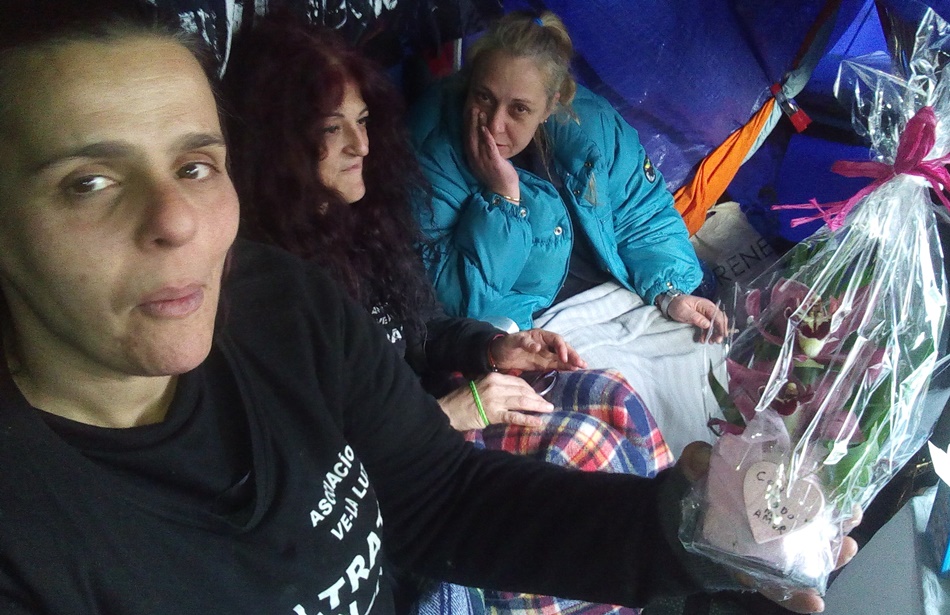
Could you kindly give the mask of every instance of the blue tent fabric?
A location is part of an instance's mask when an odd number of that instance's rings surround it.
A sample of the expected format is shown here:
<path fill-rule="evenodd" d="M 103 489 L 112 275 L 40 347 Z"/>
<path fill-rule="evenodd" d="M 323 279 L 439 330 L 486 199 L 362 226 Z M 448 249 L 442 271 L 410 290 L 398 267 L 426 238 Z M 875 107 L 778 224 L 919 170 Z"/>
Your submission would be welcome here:
<path fill-rule="evenodd" d="M 867 178 L 848 178 L 830 172 L 831 165 L 838 160 L 867 160 L 871 157 L 868 147 L 837 142 L 801 134 L 792 136 L 786 149 L 775 185 L 776 200 L 780 203 L 805 203 L 814 198 L 821 203 L 847 199 L 869 183 Z M 782 239 L 795 243 L 809 236 L 820 228 L 824 222 L 816 221 L 796 227 L 791 226 L 792 220 L 803 215 L 802 210 L 781 210 L 772 212 L 777 224 L 778 232 Z"/>
<path fill-rule="evenodd" d="M 769 87 L 795 67 L 816 23 L 823 18 L 834 18 L 829 42 L 798 102 L 816 120 L 800 140 L 787 121 L 782 121 L 763 146 L 745 165 L 729 186 L 726 197 L 739 202 L 753 226 L 779 249 L 806 237 L 817 225 L 791 228 L 789 214 L 772 211 L 772 205 L 788 202 L 826 201 L 849 196 L 842 192 L 861 185 L 861 180 L 843 181 L 829 170 L 837 156 L 867 160 L 867 144 L 861 143 L 850 126 L 850 109 L 836 100 L 832 91 L 841 60 L 875 51 L 891 53 L 897 63 L 901 61 L 901 42 L 928 5 L 945 17 L 950 16 L 950 0 L 776 0 L 766 3 L 754 0 L 644 0 L 634 3 L 617 0 L 594 0 L 582 3 L 559 0 L 504 0 L 505 11 L 550 9 L 562 17 L 576 45 L 575 72 L 581 82 L 607 98 L 639 132 L 646 150 L 674 190 L 690 180 L 699 161 L 751 116 L 769 97 Z"/>
<path fill-rule="evenodd" d="M 597 0 L 581 3 L 558 0 L 506 0 L 504 10 L 548 8 L 562 17 L 575 42 L 577 54 L 575 70 L 580 81 L 609 100 L 639 132 L 645 148 L 674 190 L 688 180 L 699 160 L 745 122 L 770 95 L 768 88 L 792 68 L 806 37 L 828 0 L 777 0 L 767 3 L 750 0 L 645 0 L 633 3 L 616 0 Z"/>
<path fill-rule="evenodd" d="M 844 178 L 833 173 L 830 166 L 837 160 L 869 160 L 872 155 L 868 144 L 859 137 L 851 123 L 851 110 L 845 89 L 841 101 L 834 96 L 834 87 L 841 62 L 849 58 L 874 56 L 883 71 L 890 67 L 900 70 L 906 59 L 903 55 L 923 13 L 929 6 L 943 16 L 950 15 L 950 0 L 932 0 L 925 3 L 914 0 L 851 0 L 858 9 L 854 15 L 840 16 L 826 53 L 818 64 L 806 89 L 799 97 L 799 101 L 818 121 L 803 135 L 791 135 L 789 130 L 779 130 L 771 138 L 771 145 L 738 174 L 730 190 L 733 197 L 740 202 L 751 224 L 780 251 L 805 238 L 821 226 L 820 221 L 792 228 L 791 220 L 802 215 L 801 211 L 773 211 L 771 205 L 789 203 L 805 203 L 812 199 L 825 203 L 848 198 L 871 180 L 863 178 Z M 773 155 L 773 168 L 763 169 L 763 157 Z"/>

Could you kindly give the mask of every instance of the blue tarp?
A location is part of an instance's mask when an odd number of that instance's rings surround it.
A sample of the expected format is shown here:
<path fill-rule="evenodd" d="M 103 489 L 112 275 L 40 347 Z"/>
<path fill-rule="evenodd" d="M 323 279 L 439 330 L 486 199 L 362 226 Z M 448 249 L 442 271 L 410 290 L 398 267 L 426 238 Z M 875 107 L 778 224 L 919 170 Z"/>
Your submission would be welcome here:
<path fill-rule="evenodd" d="M 755 0 L 644 0 L 634 3 L 621 0 L 597 0 L 581 3 L 564 0 L 506 0 L 505 9 L 546 7 L 562 17 L 575 42 L 577 52 L 576 71 L 581 82 L 609 99 L 640 133 L 644 145 L 674 190 L 690 177 L 694 166 L 714 147 L 745 122 L 769 96 L 769 88 L 793 66 L 802 44 L 825 5 L 827 0 L 777 0 L 766 3 Z"/>
<path fill-rule="evenodd" d="M 782 121 L 762 149 L 742 169 L 729 188 L 727 197 L 739 201 L 754 227 L 778 245 L 799 240 L 815 229 L 816 225 L 790 229 L 787 216 L 771 211 L 774 203 L 837 199 L 850 195 L 862 182 L 837 178 L 827 168 L 836 158 L 867 158 L 868 150 L 851 131 L 849 111 L 835 100 L 832 90 L 840 60 L 886 49 L 899 55 L 901 23 L 913 24 L 928 4 L 944 17 L 950 16 L 950 0 L 930 0 L 926 5 L 912 0 L 741 0 L 597 0 L 581 3 L 564 0 L 505 0 L 504 10 L 547 8 L 562 16 L 578 51 L 574 69 L 580 82 L 609 99 L 639 132 L 645 147 L 674 190 L 690 179 L 698 162 L 727 136 L 746 122 L 769 96 L 769 87 L 795 67 L 816 23 L 829 19 L 833 27 L 809 85 L 798 100 L 815 121 L 802 137 L 795 134 L 788 120 Z"/>

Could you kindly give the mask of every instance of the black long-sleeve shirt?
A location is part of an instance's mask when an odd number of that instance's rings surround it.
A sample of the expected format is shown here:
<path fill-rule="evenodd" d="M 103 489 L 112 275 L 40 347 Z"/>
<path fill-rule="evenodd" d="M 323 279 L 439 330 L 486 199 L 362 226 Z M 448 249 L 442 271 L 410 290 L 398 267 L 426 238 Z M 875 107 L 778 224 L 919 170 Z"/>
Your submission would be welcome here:
<path fill-rule="evenodd" d="M 478 451 L 464 443 L 371 318 L 347 299 L 315 268 L 274 249 L 238 242 L 226 286 L 212 355 L 197 369 L 182 376 L 164 423 L 127 429 L 103 429 L 44 415 L 8 386 L 0 396 L 0 612 L 58 615 L 238 614 L 310 615 L 392 613 L 392 596 L 381 569 L 391 560 L 410 570 L 468 585 L 557 595 L 638 606 L 657 594 L 698 590 L 683 562 L 689 559 L 670 539 L 661 501 L 677 477 L 669 472 L 654 480 L 622 475 L 575 472 L 498 452 Z"/>

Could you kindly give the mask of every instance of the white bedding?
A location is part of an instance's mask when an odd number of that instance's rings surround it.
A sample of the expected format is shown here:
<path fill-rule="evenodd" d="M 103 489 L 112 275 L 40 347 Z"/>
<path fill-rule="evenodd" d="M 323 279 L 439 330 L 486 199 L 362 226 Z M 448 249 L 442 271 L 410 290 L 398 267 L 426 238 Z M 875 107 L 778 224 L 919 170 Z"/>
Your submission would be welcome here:
<path fill-rule="evenodd" d="M 549 308 L 534 321 L 534 326 L 560 333 L 588 363 L 591 369 L 612 368 L 619 370 L 639 393 L 652 413 L 674 456 L 678 457 L 684 447 L 693 440 L 713 441 L 715 437 L 706 424 L 710 416 L 721 416 L 707 384 L 707 375 L 711 365 L 721 370 L 723 347 L 718 344 L 703 344 L 695 341 L 696 328 L 668 320 L 655 307 L 645 305 L 640 297 L 613 282 L 607 282 Z"/>

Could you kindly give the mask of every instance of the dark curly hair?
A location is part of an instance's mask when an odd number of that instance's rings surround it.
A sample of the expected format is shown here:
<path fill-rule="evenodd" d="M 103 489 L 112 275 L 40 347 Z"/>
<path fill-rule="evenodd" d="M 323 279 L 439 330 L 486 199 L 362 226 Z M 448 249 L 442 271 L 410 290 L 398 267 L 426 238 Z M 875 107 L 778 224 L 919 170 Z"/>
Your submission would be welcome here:
<path fill-rule="evenodd" d="M 326 27 L 307 23 L 288 14 L 271 14 L 260 19 L 236 40 L 221 87 L 225 100 L 232 175 L 242 207 L 241 231 L 244 236 L 280 246 L 301 257 L 319 261 L 367 311 L 382 304 L 411 334 L 419 332 L 425 314 L 434 306 L 434 295 L 414 246 L 421 236 L 410 206 L 414 197 L 428 203 L 428 186 L 412 152 L 404 122 L 402 95 L 379 68 Z M 363 164 L 366 195 L 356 204 L 346 204 L 339 194 L 323 185 L 316 170 L 324 151 L 322 121 L 341 104 L 347 82 L 355 83 L 369 110 L 368 131 L 370 151 Z"/>

